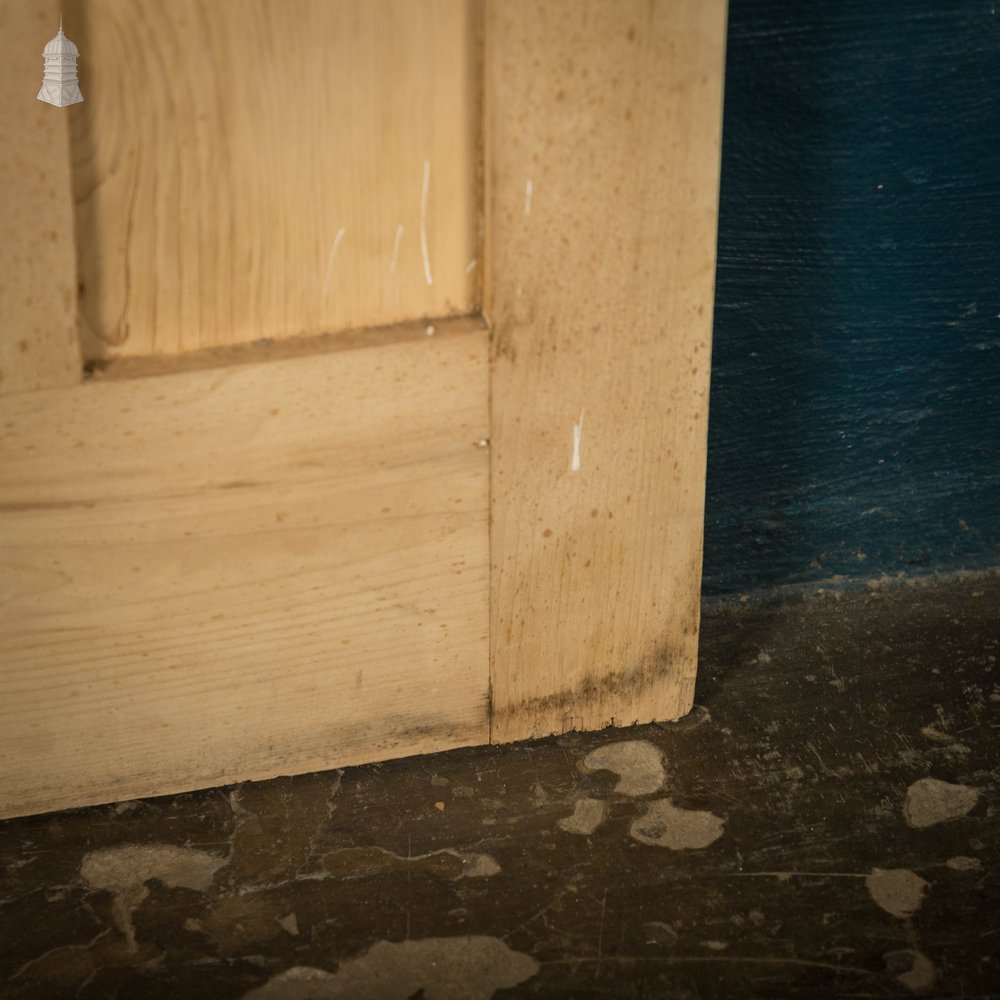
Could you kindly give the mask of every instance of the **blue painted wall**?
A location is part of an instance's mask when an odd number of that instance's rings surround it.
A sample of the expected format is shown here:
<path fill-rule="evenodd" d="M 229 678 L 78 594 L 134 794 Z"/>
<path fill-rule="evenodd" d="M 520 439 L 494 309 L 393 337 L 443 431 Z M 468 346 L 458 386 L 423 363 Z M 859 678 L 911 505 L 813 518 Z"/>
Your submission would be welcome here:
<path fill-rule="evenodd" d="M 705 593 L 715 595 L 829 579 L 1000 565 L 1000 14 L 992 0 L 730 0 L 706 521 Z"/>

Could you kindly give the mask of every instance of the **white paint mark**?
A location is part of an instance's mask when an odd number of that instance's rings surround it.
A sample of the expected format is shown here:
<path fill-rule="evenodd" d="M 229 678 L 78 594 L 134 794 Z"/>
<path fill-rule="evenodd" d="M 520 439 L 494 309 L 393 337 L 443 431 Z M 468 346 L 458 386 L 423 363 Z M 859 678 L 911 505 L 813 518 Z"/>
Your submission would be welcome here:
<path fill-rule="evenodd" d="M 573 447 L 570 470 L 574 472 L 580 471 L 580 449 L 585 410 L 581 409 L 578 423 L 574 421 L 573 428 Z"/>
<path fill-rule="evenodd" d="M 533 181 L 529 178 L 526 182 L 525 190 L 524 211 L 524 216 L 529 216 L 531 211 L 532 198 L 533 194 Z"/>
<path fill-rule="evenodd" d="M 907 790 L 903 811 L 906 822 L 912 827 L 921 828 L 963 817 L 975 806 L 979 798 L 979 792 L 974 788 L 965 785 L 948 783 L 934 778 L 924 778 L 912 783 Z"/>
<path fill-rule="evenodd" d="M 327 296 L 333 273 L 334 264 L 342 241 L 346 233 L 346 228 L 341 227 L 336 236 L 333 242 L 328 259 L 323 290 L 323 298 Z"/>
<path fill-rule="evenodd" d="M 908 869 L 886 870 L 875 868 L 865 881 L 866 887 L 875 903 L 888 913 L 898 918 L 904 919 L 909 917 L 919 909 L 929 883 Z"/>
<path fill-rule="evenodd" d="M 420 211 L 420 240 L 425 279 L 428 286 L 433 285 L 429 256 L 426 225 L 430 175 L 430 160 L 425 160 L 424 164 Z"/>
<path fill-rule="evenodd" d="M 484 936 L 377 942 L 363 955 L 341 962 L 335 973 L 305 966 L 295 966 L 274 977 L 265 985 L 245 994 L 244 1000 L 381 1000 L 409 997 L 420 991 L 426 997 L 487 1000 L 498 990 L 516 986 L 539 973 L 539 963 L 529 955 L 515 951 L 499 938 Z"/>
<path fill-rule="evenodd" d="M 618 742 L 599 747 L 585 757 L 581 766 L 584 771 L 608 770 L 618 775 L 619 780 L 614 790 L 618 795 L 640 796 L 654 793 L 662 788 L 666 780 L 666 769 L 663 755 L 659 748 L 646 740 Z"/>
<path fill-rule="evenodd" d="M 399 224 L 396 231 L 391 256 L 389 270 L 389 275 L 395 275 L 397 268 L 401 241 L 404 231 L 403 225 Z"/>
<path fill-rule="evenodd" d="M 583 798 L 575 802 L 573 815 L 558 820 L 557 826 L 565 832 L 582 835 L 590 835 L 599 827 L 606 817 L 607 809 L 606 803 L 597 799 Z"/>
<path fill-rule="evenodd" d="M 645 814 L 633 822 L 630 828 L 630 835 L 640 843 L 676 850 L 705 848 L 718 839 L 723 833 L 724 824 L 721 818 L 710 812 L 687 810 L 676 807 L 668 800 L 658 800 L 648 803 Z"/>
<path fill-rule="evenodd" d="M 465 274 L 467 275 L 472 273 L 475 269 L 477 265 L 476 259 L 470 260 L 465 269 Z"/>
<path fill-rule="evenodd" d="M 276 918 L 278 924 L 291 936 L 299 936 L 299 930 L 297 917 L 294 911 L 280 918 Z"/>
<path fill-rule="evenodd" d="M 428 324 L 425 328 L 425 332 L 426 336 L 434 336 L 436 332 L 435 326 Z"/>

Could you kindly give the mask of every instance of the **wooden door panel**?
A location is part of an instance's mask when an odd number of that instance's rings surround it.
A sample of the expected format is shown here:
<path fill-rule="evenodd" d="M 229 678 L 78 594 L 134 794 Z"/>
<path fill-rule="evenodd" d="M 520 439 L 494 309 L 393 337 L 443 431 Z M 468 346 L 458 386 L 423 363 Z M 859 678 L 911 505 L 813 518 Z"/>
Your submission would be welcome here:
<path fill-rule="evenodd" d="M 86 358 L 175 354 L 204 347 L 394 323 L 419 317 L 469 314 L 477 301 L 478 195 L 476 181 L 478 90 L 477 2 L 466 0 L 68 0 L 66 27 L 79 47 L 84 102 L 69 109 L 83 350 Z"/>
<path fill-rule="evenodd" d="M 0 816 L 174 791 L 484 742 L 488 739 L 488 455 L 478 443 L 488 435 L 487 333 L 479 320 L 458 320 L 390 345 L 28 393 L 0 400 Z"/>
<path fill-rule="evenodd" d="M 725 0 L 140 0 L 67 0 L 66 31 L 78 43 L 84 103 L 60 110 L 35 101 L 43 46 L 59 18 L 53 0 L 0 0 L 2 123 L 0 238 L 0 815 L 42 811 L 412 754 L 683 714 L 691 704 L 696 661 L 725 19 Z"/>

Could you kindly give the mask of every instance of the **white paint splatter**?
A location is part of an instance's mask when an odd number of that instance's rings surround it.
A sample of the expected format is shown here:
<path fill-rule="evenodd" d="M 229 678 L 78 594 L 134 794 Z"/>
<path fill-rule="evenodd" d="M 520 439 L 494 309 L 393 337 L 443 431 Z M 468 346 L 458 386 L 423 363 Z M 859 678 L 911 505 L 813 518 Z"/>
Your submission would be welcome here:
<path fill-rule="evenodd" d="M 339 249 L 343 239 L 346 234 L 346 228 L 341 227 L 336 236 L 333 242 L 328 258 L 323 290 L 323 298 L 327 296 L 332 278 L 334 265 Z"/>
<path fill-rule="evenodd" d="M 581 408 L 579 420 L 573 424 L 573 447 L 571 459 L 570 469 L 573 473 L 579 471 L 581 466 L 580 455 L 580 450 L 585 410 Z"/>
<path fill-rule="evenodd" d="M 934 778 L 923 778 L 911 784 L 907 790 L 903 811 L 905 820 L 911 827 L 922 828 L 963 817 L 975 806 L 979 798 L 979 792 L 974 788 L 965 785 L 948 783 Z"/>
<path fill-rule="evenodd" d="M 663 787 L 667 775 L 664 757 L 660 749 L 648 741 L 636 740 L 612 743 L 595 749 L 584 758 L 581 765 L 584 771 L 608 770 L 618 775 L 619 780 L 614 790 L 618 795 L 639 796 L 655 793 Z"/>
<path fill-rule="evenodd" d="M 635 820 L 630 827 L 630 835 L 640 843 L 676 850 L 706 848 L 723 834 L 724 821 L 711 812 L 687 810 L 676 807 L 668 800 L 657 800 L 649 803 L 643 816 Z"/>
<path fill-rule="evenodd" d="M 403 224 L 398 224 L 396 231 L 390 260 L 389 271 L 389 275 L 395 275 L 397 268 L 401 241 L 404 231 Z"/>
<path fill-rule="evenodd" d="M 529 178 L 526 182 L 525 190 L 524 211 L 524 216 L 529 216 L 531 212 L 532 199 L 533 195 L 533 181 Z"/>
<path fill-rule="evenodd" d="M 420 241 L 426 285 L 431 286 L 433 282 L 430 264 L 427 234 L 427 211 L 430 176 L 430 161 L 426 159 L 424 163 L 420 210 Z"/>
<path fill-rule="evenodd" d="M 589 798 L 583 798 L 576 801 L 574 805 L 574 811 L 571 816 L 560 819 L 557 824 L 560 829 L 570 833 L 582 835 L 590 835 L 599 827 L 606 817 L 607 807 L 605 802 Z"/>
<path fill-rule="evenodd" d="M 276 976 L 263 986 L 244 995 L 244 1000 L 404 1000 L 420 992 L 430 1000 L 489 1000 L 497 990 L 516 986 L 537 974 L 540 966 L 532 956 L 513 950 L 499 938 L 484 936 L 377 942 L 363 955 L 341 963 L 335 974 L 316 968 L 296 966 Z"/>
<path fill-rule="evenodd" d="M 908 918 L 919 909 L 929 883 L 908 869 L 899 869 L 885 870 L 876 868 L 866 877 L 865 884 L 874 902 L 889 914 L 902 919 Z"/>
<path fill-rule="evenodd" d="M 472 273 L 475 269 L 477 265 L 477 260 L 475 259 L 470 260 L 465 269 L 465 274 L 468 275 Z"/>

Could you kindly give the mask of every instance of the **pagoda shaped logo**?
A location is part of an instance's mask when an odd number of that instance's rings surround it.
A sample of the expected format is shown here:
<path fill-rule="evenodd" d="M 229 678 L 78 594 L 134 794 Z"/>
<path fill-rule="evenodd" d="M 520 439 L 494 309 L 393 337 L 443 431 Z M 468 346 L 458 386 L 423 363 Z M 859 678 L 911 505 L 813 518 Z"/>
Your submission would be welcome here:
<path fill-rule="evenodd" d="M 65 36 L 60 18 L 59 33 L 43 48 L 44 74 L 42 85 L 37 95 L 37 99 L 59 107 L 63 107 L 82 102 L 84 99 L 79 87 L 77 75 L 77 61 L 79 54 L 77 46 Z"/>

